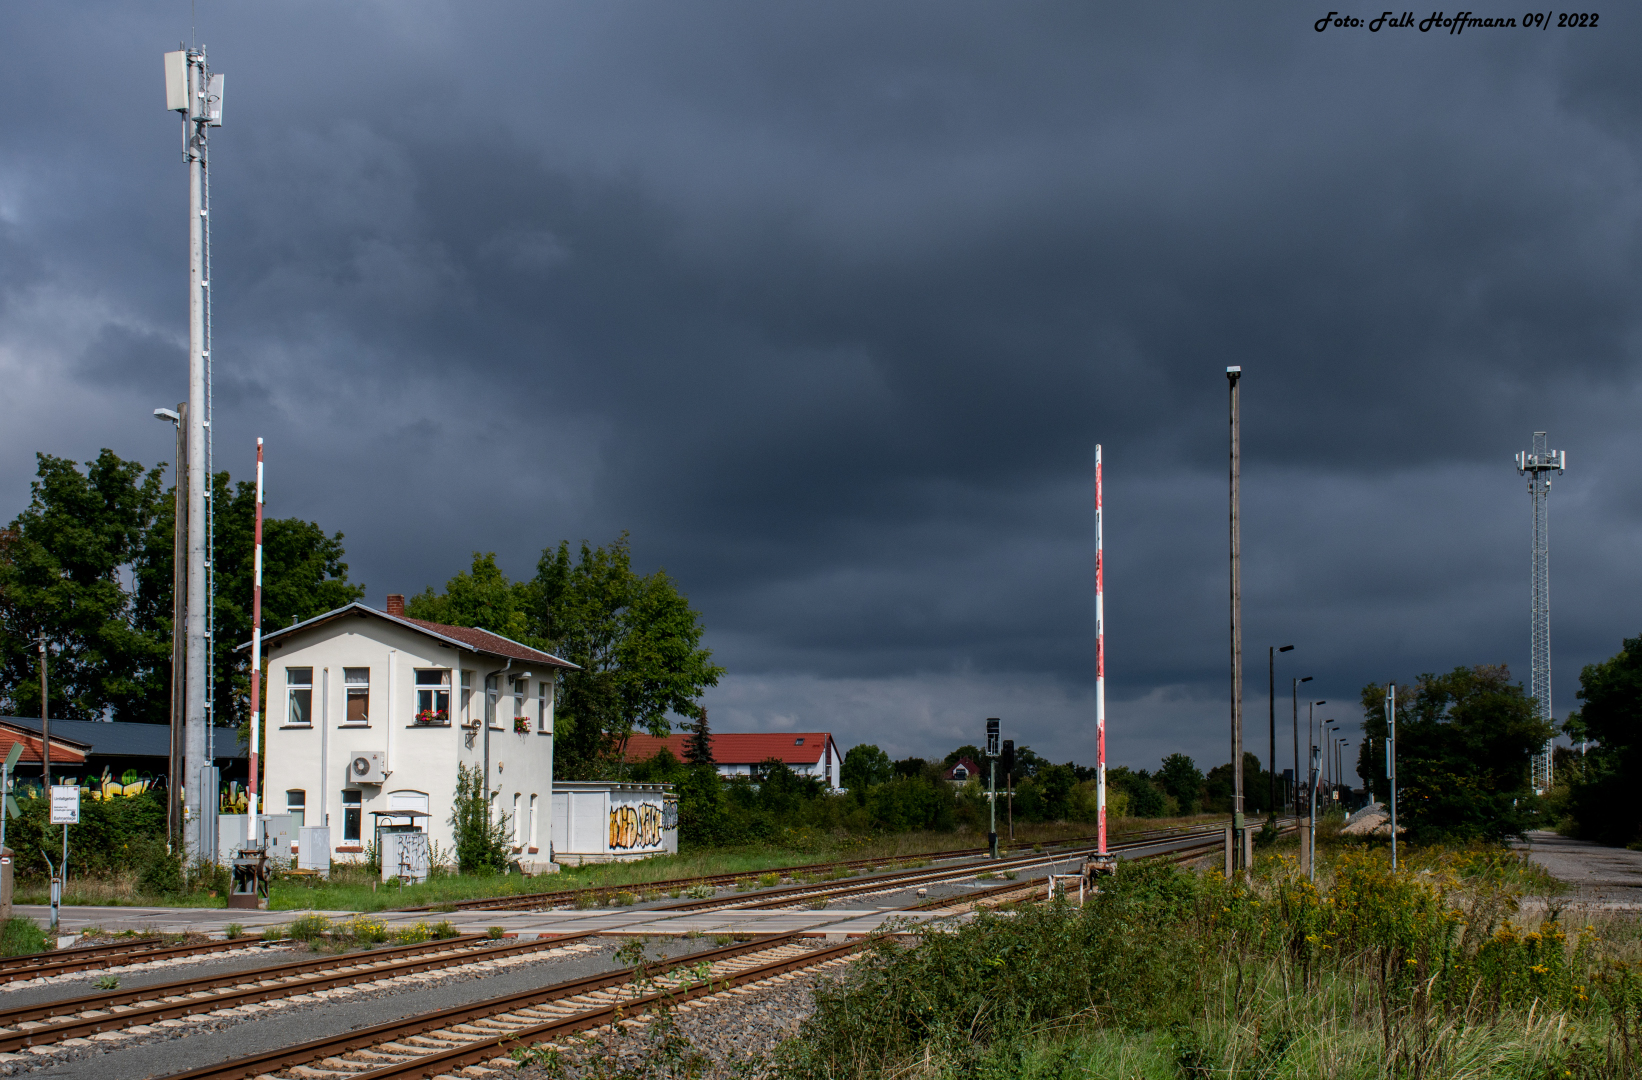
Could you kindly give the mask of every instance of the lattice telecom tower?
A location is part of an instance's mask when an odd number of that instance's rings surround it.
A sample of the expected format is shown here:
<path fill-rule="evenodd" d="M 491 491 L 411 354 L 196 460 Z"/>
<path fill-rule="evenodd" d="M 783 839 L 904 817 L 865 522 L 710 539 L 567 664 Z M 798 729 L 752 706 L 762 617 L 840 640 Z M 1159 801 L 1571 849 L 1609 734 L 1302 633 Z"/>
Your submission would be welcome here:
<path fill-rule="evenodd" d="M 1548 499 L 1552 471 L 1559 473 L 1565 470 L 1565 452 L 1547 450 L 1546 432 L 1534 432 L 1532 452 L 1519 452 L 1515 458 L 1519 475 L 1527 475 L 1533 515 L 1533 545 L 1531 569 L 1531 694 L 1537 700 L 1540 714 L 1548 724 L 1554 721 L 1551 692 L 1548 512 Z M 1553 743 L 1549 740 L 1532 762 L 1532 785 L 1537 794 L 1548 790 L 1552 782 Z"/>

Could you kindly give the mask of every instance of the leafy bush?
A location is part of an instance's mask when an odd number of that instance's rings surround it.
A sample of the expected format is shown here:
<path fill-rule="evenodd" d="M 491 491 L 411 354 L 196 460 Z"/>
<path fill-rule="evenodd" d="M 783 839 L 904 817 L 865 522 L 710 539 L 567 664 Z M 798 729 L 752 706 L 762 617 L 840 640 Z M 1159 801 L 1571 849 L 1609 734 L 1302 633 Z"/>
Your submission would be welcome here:
<path fill-rule="evenodd" d="M 46 951 L 49 947 L 46 931 L 30 918 L 14 917 L 0 924 L 0 956 L 9 957 L 35 954 Z"/>
<path fill-rule="evenodd" d="M 432 937 L 437 940 L 443 940 L 458 937 L 459 933 L 449 920 L 442 920 L 432 926 L 430 932 Z"/>
<path fill-rule="evenodd" d="M 509 817 L 504 813 L 495 821 L 489 819 L 490 808 L 482 768 L 459 763 L 453 810 L 449 823 L 453 826 L 457 861 L 462 874 L 505 873 L 510 861 L 510 840 Z"/>
<path fill-rule="evenodd" d="M 292 939 L 310 943 L 324 939 L 331 930 L 330 919 L 316 913 L 305 913 L 294 920 L 290 925 L 289 932 Z"/>

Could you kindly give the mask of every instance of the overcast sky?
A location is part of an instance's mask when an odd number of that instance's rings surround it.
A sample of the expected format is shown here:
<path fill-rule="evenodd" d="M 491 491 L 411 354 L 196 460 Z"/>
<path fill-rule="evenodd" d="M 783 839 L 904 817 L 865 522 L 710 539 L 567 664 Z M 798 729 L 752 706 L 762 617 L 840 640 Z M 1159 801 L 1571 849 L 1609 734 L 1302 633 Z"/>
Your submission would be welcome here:
<path fill-rule="evenodd" d="M 631 534 L 639 569 L 667 568 L 703 615 L 709 645 L 731 674 L 707 699 L 717 731 L 824 730 L 901 755 L 937 755 L 980 736 L 986 716 L 1051 759 L 1093 762 L 1093 448 L 1105 446 L 1109 760 L 1144 768 L 1181 749 L 1206 766 L 1228 760 L 1227 364 L 1243 366 L 1245 698 L 1250 744 L 1266 751 L 1266 646 L 1295 643 L 1277 667 L 1284 730 L 1293 675 L 1354 725 L 1362 685 L 1481 662 L 1528 676 L 1530 512 L 1512 457 L 1541 429 L 1569 458 L 1552 496 L 1555 710 L 1570 711 L 1579 669 L 1642 631 L 1642 485 L 1636 423 L 1642 398 L 1642 83 L 1637 19 L 1605 13 L 1597 29 L 1313 30 L 1321 9 L 1064 3 L 846 2 L 221 3 L 136 3 L 0 8 L 0 521 L 24 507 L 36 452 L 169 461 L 172 436 L 149 413 L 186 397 L 186 178 L 177 117 L 164 111 L 161 54 L 195 33 L 226 80 L 225 126 L 212 135 L 218 465 L 249 477 L 257 435 L 267 438 L 269 511 L 340 530 L 369 602 L 443 583 L 480 549 L 526 578 L 543 546 Z"/>

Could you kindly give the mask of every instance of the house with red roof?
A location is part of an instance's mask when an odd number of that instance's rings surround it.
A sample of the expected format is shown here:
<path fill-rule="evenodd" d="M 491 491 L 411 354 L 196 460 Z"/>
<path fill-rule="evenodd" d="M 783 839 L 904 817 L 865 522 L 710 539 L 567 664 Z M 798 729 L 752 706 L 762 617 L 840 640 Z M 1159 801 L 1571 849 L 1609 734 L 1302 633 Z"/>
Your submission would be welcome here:
<path fill-rule="evenodd" d="M 451 626 L 406 617 L 402 595 L 389 595 L 386 611 L 356 603 L 267 634 L 263 639 L 267 667 L 263 813 L 291 815 L 291 834 L 300 844 L 323 843 L 336 860 L 363 859 L 378 830 L 426 832 L 430 843 L 453 850 L 451 819 L 459 764 L 479 770 L 492 794 L 493 819 L 506 819 L 513 850 L 528 873 L 550 869 L 554 699 L 557 675 L 577 665 L 484 629 Z M 303 852 L 303 861 L 329 862 L 317 852 Z M 325 828 L 329 834 L 300 831 Z"/>
<path fill-rule="evenodd" d="M 713 758 L 720 776 L 727 779 L 752 776 L 763 762 L 773 758 L 781 760 L 801 776 L 820 777 L 832 790 L 841 787 L 842 754 L 829 732 L 781 732 L 777 733 L 714 733 L 709 735 Z M 665 748 L 676 758 L 685 761 L 690 734 L 685 733 L 662 738 L 639 734 L 631 735 L 626 748 L 626 759 L 633 762 L 648 760 Z"/>

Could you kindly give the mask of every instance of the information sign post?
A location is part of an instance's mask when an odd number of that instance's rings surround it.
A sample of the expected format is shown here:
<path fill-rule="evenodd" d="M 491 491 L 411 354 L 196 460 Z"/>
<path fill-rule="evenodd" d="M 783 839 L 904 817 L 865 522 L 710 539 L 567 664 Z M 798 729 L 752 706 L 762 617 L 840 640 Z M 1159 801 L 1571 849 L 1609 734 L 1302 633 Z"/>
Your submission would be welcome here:
<path fill-rule="evenodd" d="M 50 789 L 50 823 L 62 825 L 63 842 L 61 862 L 55 869 L 51 879 L 50 899 L 51 907 L 51 927 L 54 932 L 58 927 L 63 886 L 66 879 L 66 866 L 68 855 L 68 825 L 80 823 L 80 787 L 68 785 L 53 785 Z"/>

